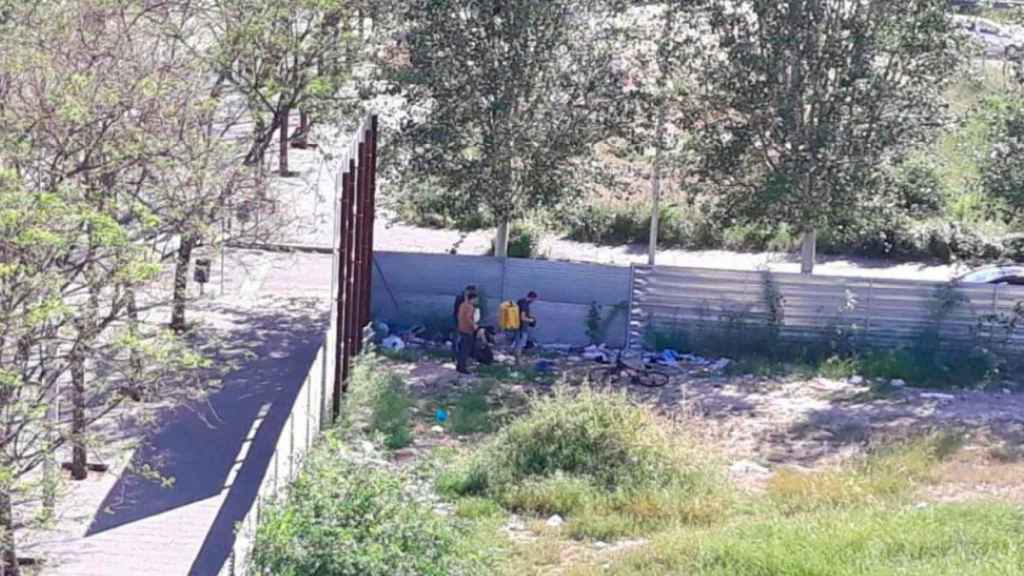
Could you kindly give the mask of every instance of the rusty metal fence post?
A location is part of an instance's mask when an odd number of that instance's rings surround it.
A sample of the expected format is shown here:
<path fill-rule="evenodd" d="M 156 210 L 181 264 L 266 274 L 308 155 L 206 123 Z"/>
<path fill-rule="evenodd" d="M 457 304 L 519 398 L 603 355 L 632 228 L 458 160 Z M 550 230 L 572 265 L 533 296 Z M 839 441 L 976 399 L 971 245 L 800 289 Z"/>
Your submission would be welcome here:
<path fill-rule="evenodd" d="M 342 164 L 343 170 L 340 180 L 340 193 L 337 200 L 335 272 L 337 288 L 335 295 L 334 340 L 335 376 L 332 406 L 333 418 L 338 417 L 341 407 L 341 395 L 347 388 L 353 357 L 362 351 L 362 331 L 370 319 L 373 249 L 373 232 L 375 203 L 378 129 L 377 117 L 372 115 L 363 121 L 349 150 L 349 155 Z"/>

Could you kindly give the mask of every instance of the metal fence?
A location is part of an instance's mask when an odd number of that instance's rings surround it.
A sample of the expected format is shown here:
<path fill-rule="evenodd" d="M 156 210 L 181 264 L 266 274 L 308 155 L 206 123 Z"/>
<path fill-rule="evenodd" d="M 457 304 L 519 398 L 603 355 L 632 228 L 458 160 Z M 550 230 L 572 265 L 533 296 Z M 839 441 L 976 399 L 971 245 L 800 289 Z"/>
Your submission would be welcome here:
<path fill-rule="evenodd" d="M 499 302 L 522 298 L 532 289 L 541 297 L 533 306 L 538 321 L 534 336 L 541 342 L 579 345 L 589 343 L 586 323 L 592 304 L 597 304 L 603 338 L 612 346 L 625 343 L 630 292 L 630 269 L 623 267 L 534 260 L 410 253 L 376 252 L 373 282 L 373 318 L 400 325 L 423 323 L 430 329 L 445 332 L 453 328 L 453 303 L 455 296 L 469 284 L 477 285 L 481 294 L 481 324 L 496 325 Z"/>
<path fill-rule="evenodd" d="M 321 432 L 337 419 L 353 359 L 361 351 L 363 327 L 369 323 L 371 307 L 370 299 L 373 231 L 375 202 L 378 118 L 370 115 L 362 124 L 352 144 L 348 157 L 341 165 L 335 212 L 335 254 L 333 259 L 331 323 L 313 363 L 302 384 L 274 447 L 272 456 L 258 488 L 254 504 L 238 525 L 234 546 L 221 572 L 222 576 L 249 574 L 248 563 L 263 507 L 277 499 L 298 474 L 302 460 Z"/>
<path fill-rule="evenodd" d="M 630 327 L 630 343 L 637 348 L 650 341 L 652 334 L 689 334 L 699 338 L 700 333 L 727 330 L 749 331 L 756 328 L 772 328 L 783 341 L 824 342 L 841 336 L 864 346 L 904 346 L 913 344 L 928 334 L 949 345 L 980 344 L 997 346 L 1014 353 L 1024 351 L 1024 338 L 1014 328 L 1015 306 L 1024 300 L 1024 288 L 1001 285 L 976 285 L 881 279 L 646 266 L 634 268 L 633 297 Z"/>

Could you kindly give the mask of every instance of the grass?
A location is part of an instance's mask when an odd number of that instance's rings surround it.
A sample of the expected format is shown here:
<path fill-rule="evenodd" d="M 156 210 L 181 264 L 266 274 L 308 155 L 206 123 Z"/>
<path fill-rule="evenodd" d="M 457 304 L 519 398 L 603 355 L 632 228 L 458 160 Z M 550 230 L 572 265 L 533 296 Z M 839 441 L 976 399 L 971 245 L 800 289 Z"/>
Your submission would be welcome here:
<path fill-rule="evenodd" d="M 332 433 L 306 459 L 299 477 L 289 488 L 284 501 L 264 507 L 256 538 L 259 543 L 254 549 L 254 573 L 281 576 L 301 576 L 311 574 L 326 576 L 392 576 L 398 574 L 414 574 L 424 576 L 446 576 L 455 574 L 473 576 L 493 573 L 491 563 L 494 546 L 484 544 L 472 530 L 435 514 L 429 506 L 416 501 L 405 489 L 404 479 L 390 472 L 349 463 L 342 458 L 342 441 Z"/>
<path fill-rule="evenodd" d="M 534 400 L 529 413 L 500 430 L 491 442 L 441 474 L 436 485 L 442 493 L 455 497 L 481 497 L 491 499 L 506 509 L 541 517 L 558 514 L 568 519 L 567 529 L 572 536 L 603 539 L 646 532 L 669 524 L 706 522 L 726 511 L 728 497 L 715 470 L 681 431 L 653 416 L 649 411 L 631 404 L 624 396 L 598 393 L 584 389 L 574 396 L 560 389 L 551 397 Z"/>
<path fill-rule="evenodd" d="M 846 462 L 843 466 L 809 471 L 783 468 L 770 479 L 767 489 L 768 498 L 785 514 L 825 508 L 871 505 L 904 501 L 919 484 L 932 478 L 937 466 L 960 448 L 961 438 L 958 434 L 948 433 L 900 443 L 882 448 L 867 456 Z"/>
<path fill-rule="evenodd" d="M 485 433 L 493 431 L 494 422 L 488 397 L 491 390 L 491 386 L 484 384 L 472 389 L 458 397 L 450 411 L 449 429 L 459 435 Z"/>
<path fill-rule="evenodd" d="M 345 419 L 344 426 L 380 436 L 385 447 L 392 449 L 398 449 L 410 445 L 413 440 L 411 417 L 412 402 L 401 378 L 386 368 L 379 357 L 371 354 L 361 356 L 354 366 L 346 398 Z"/>
<path fill-rule="evenodd" d="M 721 528 L 675 530 L 660 535 L 649 545 L 625 555 L 601 573 L 613 576 L 649 576 L 675 574 L 691 576 L 806 576 L 810 575 L 853 576 L 896 574 L 903 576 L 951 576 L 965 574 L 976 576 L 1006 576 L 1020 573 L 1024 564 L 1024 514 L 1018 509 L 1002 505 L 945 505 L 918 509 L 863 508 L 831 510 L 791 517 L 774 516 Z M 596 572 L 581 569 L 570 573 L 579 576 Z"/>

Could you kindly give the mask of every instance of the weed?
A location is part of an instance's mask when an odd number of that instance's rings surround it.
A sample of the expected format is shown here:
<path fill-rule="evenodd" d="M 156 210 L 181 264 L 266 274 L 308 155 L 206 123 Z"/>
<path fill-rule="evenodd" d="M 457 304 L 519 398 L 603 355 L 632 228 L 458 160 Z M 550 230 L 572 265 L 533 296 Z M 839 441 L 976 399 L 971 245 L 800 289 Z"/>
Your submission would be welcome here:
<path fill-rule="evenodd" d="M 468 497 L 457 500 L 455 512 L 457 516 L 465 519 L 474 520 L 501 517 L 505 515 L 504 510 L 496 503 L 492 500 L 484 498 L 472 497 Z"/>
<path fill-rule="evenodd" d="M 492 573 L 490 551 L 494 546 L 486 546 L 455 524 L 435 514 L 428 506 L 418 503 L 405 492 L 401 479 L 389 473 L 348 463 L 338 456 L 342 442 L 335 435 L 320 444 L 305 461 L 299 477 L 288 490 L 284 502 L 264 508 L 253 554 L 254 573 L 293 576 L 316 574 L 327 576 L 391 576 L 397 574 L 414 574 L 426 576 L 444 576 L 453 574 L 480 575 Z"/>
<path fill-rule="evenodd" d="M 857 373 L 857 364 L 853 358 L 844 358 L 837 356 L 831 356 L 819 366 L 819 373 L 822 377 L 837 380 L 841 380 L 849 378 Z"/>
<path fill-rule="evenodd" d="M 491 386 L 481 385 L 461 395 L 456 401 L 450 412 L 450 430 L 457 434 L 469 434 L 491 432 L 493 425 L 488 398 Z"/>
<path fill-rule="evenodd" d="M 944 505 L 918 509 L 861 508 L 846 510 L 830 510 L 787 518 L 774 516 L 727 527 L 701 530 L 681 529 L 660 535 L 650 545 L 626 554 L 603 573 L 613 576 L 660 576 L 666 574 L 686 574 L 692 576 L 795 576 L 827 573 L 832 576 L 861 576 L 871 574 L 900 574 L 910 576 L 952 576 L 963 574 L 990 576 L 1019 573 L 1024 561 L 1024 514 L 1018 509 L 1003 505 Z"/>
<path fill-rule="evenodd" d="M 458 496 L 472 495 L 489 497 L 509 509 L 545 516 L 556 513 L 573 519 L 571 533 L 577 536 L 619 534 L 651 529 L 657 525 L 706 519 L 702 510 L 723 511 L 726 498 L 715 472 L 708 466 L 706 454 L 698 454 L 684 435 L 642 408 L 632 405 L 624 396 L 599 394 L 585 389 L 573 396 L 560 389 L 552 397 L 535 400 L 529 413 L 502 429 L 490 443 L 441 474 L 436 484 L 440 492 Z"/>
<path fill-rule="evenodd" d="M 806 471 L 791 469 L 782 469 L 773 476 L 768 485 L 768 495 L 785 511 L 791 513 L 826 507 L 840 507 L 897 501 L 908 495 L 917 484 L 930 478 L 936 466 L 959 448 L 960 436 L 955 434 L 939 434 L 928 438 L 905 442 L 879 450 L 865 457 L 851 461 L 839 467 L 821 470 Z"/>
<path fill-rule="evenodd" d="M 341 424 L 343 428 L 361 428 L 363 431 L 382 435 L 385 446 L 394 450 L 409 445 L 412 440 L 412 431 L 410 421 L 410 409 L 412 405 L 402 380 L 384 367 L 379 357 L 372 354 L 367 354 L 360 357 L 354 365 L 345 400 L 344 420 Z"/>

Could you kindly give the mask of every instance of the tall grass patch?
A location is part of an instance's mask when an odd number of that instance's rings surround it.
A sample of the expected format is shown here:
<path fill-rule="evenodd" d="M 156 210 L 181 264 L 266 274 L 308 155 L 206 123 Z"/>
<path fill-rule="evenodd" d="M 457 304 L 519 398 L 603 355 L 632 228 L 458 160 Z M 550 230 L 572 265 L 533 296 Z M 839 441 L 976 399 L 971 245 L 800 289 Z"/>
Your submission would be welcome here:
<path fill-rule="evenodd" d="M 780 469 L 769 482 L 767 489 L 769 497 L 785 514 L 823 508 L 866 505 L 895 502 L 905 499 L 919 483 L 929 480 L 938 464 L 957 450 L 962 440 L 958 434 L 946 433 L 887 446 L 863 457 L 854 459 L 834 468 L 807 471 L 794 469 Z"/>
<path fill-rule="evenodd" d="M 658 535 L 649 546 L 627 553 L 602 574 L 613 576 L 659 576 L 673 574 L 692 576 L 867 576 L 897 574 L 904 576 L 1005 576 L 1021 573 L 1024 562 L 1024 511 L 1006 505 L 943 505 L 919 509 L 890 509 L 875 507 L 823 511 L 791 517 L 775 516 L 722 528 L 680 530 Z"/>
<path fill-rule="evenodd" d="M 557 513 L 569 519 L 569 531 L 579 536 L 610 537 L 647 531 L 675 522 L 707 522 L 723 513 L 728 498 L 716 473 L 682 431 L 657 418 L 646 409 L 632 405 L 624 396 L 598 393 L 585 389 L 574 395 L 562 390 L 549 397 L 535 400 L 528 414 L 510 423 L 482 448 L 441 475 L 437 485 L 442 492 L 457 496 L 489 497 L 509 510 L 545 516 Z"/>

